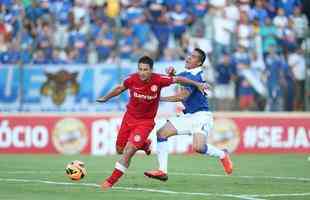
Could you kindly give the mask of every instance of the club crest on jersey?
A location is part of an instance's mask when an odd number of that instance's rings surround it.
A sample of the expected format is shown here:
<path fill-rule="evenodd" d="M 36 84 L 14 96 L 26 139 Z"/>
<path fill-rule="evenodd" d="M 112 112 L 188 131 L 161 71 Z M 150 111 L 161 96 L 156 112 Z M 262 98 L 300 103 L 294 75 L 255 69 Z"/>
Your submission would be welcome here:
<path fill-rule="evenodd" d="M 154 92 L 156 92 L 158 90 L 158 86 L 156 85 L 152 85 L 151 87 L 151 91 Z"/>
<path fill-rule="evenodd" d="M 136 142 L 140 142 L 141 140 L 141 136 L 139 135 L 135 135 L 134 138 L 135 143 Z"/>

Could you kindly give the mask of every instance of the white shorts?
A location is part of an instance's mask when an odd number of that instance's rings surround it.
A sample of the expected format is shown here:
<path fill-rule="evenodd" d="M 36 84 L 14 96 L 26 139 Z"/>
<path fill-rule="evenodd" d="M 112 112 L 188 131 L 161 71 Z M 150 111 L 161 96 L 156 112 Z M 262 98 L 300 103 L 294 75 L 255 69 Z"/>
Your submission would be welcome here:
<path fill-rule="evenodd" d="M 177 135 L 182 135 L 186 134 L 187 135 L 191 135 L 195 133 L 202 133 L 208 136 L 209 132 L 212 130 L 213 126 L 213 116 L 211 112 L 203 111 L 202 111 L 194 113 L 181 115 L 182 116 L 171 117 L 167 119 L 167 120 L 171 122 L 173 126 L 177 129 Z"/>

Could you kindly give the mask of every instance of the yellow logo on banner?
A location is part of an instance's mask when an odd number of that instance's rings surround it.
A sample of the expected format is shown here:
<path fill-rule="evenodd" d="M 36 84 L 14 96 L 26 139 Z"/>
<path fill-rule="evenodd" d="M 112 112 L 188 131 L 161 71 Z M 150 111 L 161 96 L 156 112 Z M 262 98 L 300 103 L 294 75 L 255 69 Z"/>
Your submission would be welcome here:
<path fill-rule="evenodd" d="M 86 128 L 83 122 L 77 119 L 73 118 L 66 118 L 57 122 L 52 133 L 52 138 L 53 144 L 57 151 L 64 154 L 74 154 L 79 153 L 83 150 L 87 143 L 88 139 L 87 129 Z"/>
<path fill-rule="evenodd" d="M 239 144 L 240 140 L 240 132 L 236 124 L 233 120 L 229 119 L 221 118 L 215 119 L 214 126 L 212 133 L 213 134 L 209 134 L 208 141 L 209 142 L 213 144 L 219 148 L 222 149 L 226 148 L 230 152 L 231 152 L 235 151 Z"/>

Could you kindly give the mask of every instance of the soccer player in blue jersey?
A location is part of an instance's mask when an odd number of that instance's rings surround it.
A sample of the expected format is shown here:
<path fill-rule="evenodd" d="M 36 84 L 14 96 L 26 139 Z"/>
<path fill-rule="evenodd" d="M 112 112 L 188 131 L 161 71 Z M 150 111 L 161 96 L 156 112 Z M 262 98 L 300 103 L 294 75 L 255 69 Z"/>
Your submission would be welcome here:
<path fill-rule="evenodd" d="M 184 105 L 185 109 L 183 111 L 184 115 L 167 119 L 166 123 L 157 131 L 157 154 L 159 165 L 159 169 L 145 172 L 145 176 L 163 181 L 168 181 L 168 146 L 167 139 L 172 136 L 186 134 L 193 135 L 193 147 L 196 152 L 209 156 L 217 157 L 220 161 L 226 173 L 231 175 L 233 168 L 233 164 L 226 150 L 221 150 L 212 145 L 207 143 L 207 137 L 213 126 L 213 116 L 209 109 L 207 96 L 192 86 L 187 85 L 182 87 L 181 91 L 177 94 L 173 96 L 161 97 L 161 101 L 173 102 L 177 102 L 181 101 Z M 186 70 L 176 75 L 185 77 L 203 83 L 205 82 L 202 66 L 205 60 L 206 56 L 205 52 L 199 48 L 195 48 L 191 55 L 187 57 L 185 66 Z M 175 70 L 171 67 L 167 72 L 171 75 L 175 75 Z"/>

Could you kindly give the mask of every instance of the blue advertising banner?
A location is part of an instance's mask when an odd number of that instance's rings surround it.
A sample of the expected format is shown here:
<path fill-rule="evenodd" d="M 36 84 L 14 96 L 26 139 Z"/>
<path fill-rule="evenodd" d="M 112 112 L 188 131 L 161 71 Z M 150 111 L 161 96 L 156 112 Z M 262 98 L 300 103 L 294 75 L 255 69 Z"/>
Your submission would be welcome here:
<path fill-rule="evenodd" d="M 135 72 L 137 67 L 137 63 L 121 63 L 121 67 L 115 64 L 87 65 L 33 65 L 20 67 L 16 66 L 0 66 L 0 112 L 12 112 L 16 111 L 31 112 L 89 112 L 112 111 L 118 111 L 124 109 L 128 99 L 127 91 L 118 97 L 113 98 L 108 102 L 104 104 L 96 103 L 97 98 L 104 95 L 131 73 Z M 180 67 L 182 62 L 172 62 L 170 63 L 160 62 L 155 64 L 154 72 L 164 73 L 164 69 L 168 66 Z"/>
<path fill-rule="evenodd" d="M 100 104 L 96 103 L 95 100 L 109 91 L 133 70 L 129 67 L 120 69 L 115 65 L 76 66 L 72 65 L 68 66 L 50 65 L 46 66 L 25 66 L 22 68 L 11 66 L 0 67 L 0 111 L 68 111 L 72 112 L 81 111 L 95 111 L 120 109 L 128 98 L 126 94 L 122 95 L 118 98 L 113 99 L 104 107 Z"/>

